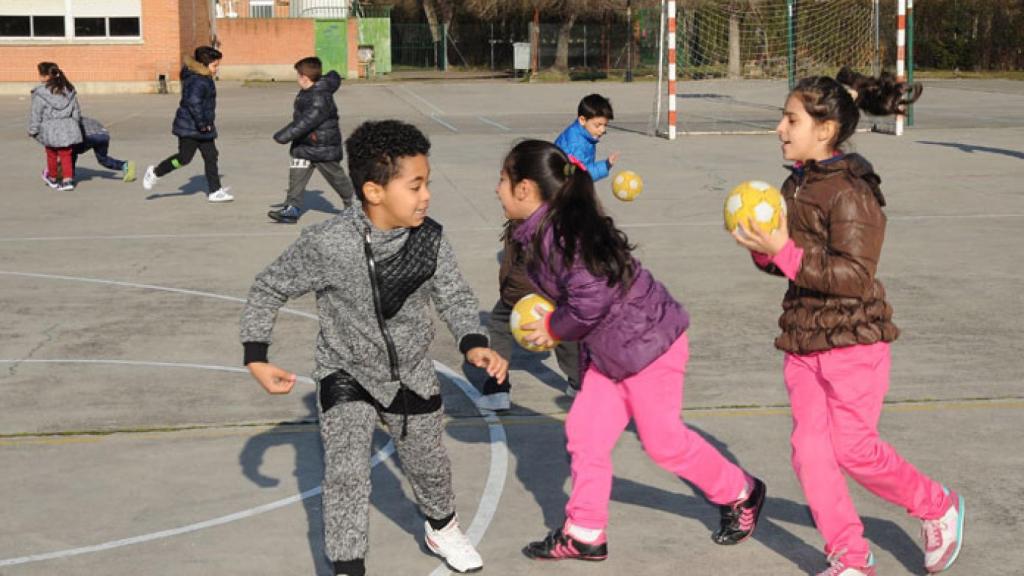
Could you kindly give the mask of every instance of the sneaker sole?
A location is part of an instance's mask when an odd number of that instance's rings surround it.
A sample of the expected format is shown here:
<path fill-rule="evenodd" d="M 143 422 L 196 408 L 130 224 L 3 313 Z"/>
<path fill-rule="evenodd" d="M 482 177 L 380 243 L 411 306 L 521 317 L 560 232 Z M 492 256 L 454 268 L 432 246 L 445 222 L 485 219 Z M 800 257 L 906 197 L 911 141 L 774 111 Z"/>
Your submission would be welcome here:
<path fill-rule="evenodd" d="M 935 570 L 926 567 L 926 571 L 932 574 L 941 572 L 949 569 L 957 559 L 962 547 L 963 539 L 963 531 L 965 519 L 965 505 L 964 498 L 958 494 L 958 515 L 957 538 L 957 544 L 950 557 L 941 568 Z"/>
<path fill-rule="evenodd" d="M 449 569 L 457 573 L 473 573 L 481 571 L 483 569 L 483 565 L 478 566 L 461 570 L 451 564 L 448 560 L 432 543 L 428 537 L 424 538 L 424 542 L 431 552 L 441 558 Z"/>
<path fill-rule="evenodd" d="M 290 219 L 268 214 L 268 217 L 276 223 L 293 224 L 297 223 L 297 219 Z"/>
<path fill-rule="evenodd" d="M 524 547 L 521 552 L 528 558 L 533 560 L 544 561 L 581 560 L 579 561 L 596 562 L 606 561 L 608 555 L 602 556 L 582 556 L 560 557 L 554 557 L 534 555 L 529 551 L 529 547 Z"/>

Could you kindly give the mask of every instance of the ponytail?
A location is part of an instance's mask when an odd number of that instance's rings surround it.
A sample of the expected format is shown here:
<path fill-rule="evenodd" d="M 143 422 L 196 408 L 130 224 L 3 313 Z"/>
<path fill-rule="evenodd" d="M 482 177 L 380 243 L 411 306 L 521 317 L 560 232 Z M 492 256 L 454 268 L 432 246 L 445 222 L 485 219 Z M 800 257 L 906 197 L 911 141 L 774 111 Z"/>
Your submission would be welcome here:
<path fill-rule="evenodd" d="M 818 123 L 832 121 L 837 123 L 838 129 L 831 147 L 836 150 L 853 135 L 860 118 L 860 110 L 879 116 L 904 114 L 908 105 L 916 101 L 921 96 L 922 86 L 917 83 L 898 82 L 891 74 L 886 73 L 877 78 L 863 75 L 845 67 L 840 70 L 835 79 L 825 76 L 808 77 L 801 80 L 790 94 L 801 100 L 807 113 Z"/>
<path fill-rule="evenodd" d="M 54 62 L 40 62 L 37 67 L 40 76 L 46 77 L 46 87 L 54 94 L 67 94 L 74 90 L 74 87 L 60 68 Z"/>
<path fill-rule="evenodd" d="M 613 220 L 605 214 L 595 193 L 593 181 L 588 172 L 551 143 L 538 140 L 526 140 L 515 146 L 506 157 L 503 168 L 514 186 L 524 180 L 531 180 L 537 184 L 542 199 L 549 207 L 539 227 L 541 231 L 534 237 L 531 250 L 526 250 L 527 267 L 536 267 L 550 256 L 542 253 L 543 238 L 550 227 L 553 234 L 555 247 L 561 254 L 562 266 L 567 269 L 579 261 L 595 276 L 605 278 L 609 286 L 621 285 L 626 289 L 632 282 L 634 272 L 631 252 L 633 248 L 625 234 L 615 227 Z M 548 268 L 554 268 L 555 262 L 547 261 Z"/>

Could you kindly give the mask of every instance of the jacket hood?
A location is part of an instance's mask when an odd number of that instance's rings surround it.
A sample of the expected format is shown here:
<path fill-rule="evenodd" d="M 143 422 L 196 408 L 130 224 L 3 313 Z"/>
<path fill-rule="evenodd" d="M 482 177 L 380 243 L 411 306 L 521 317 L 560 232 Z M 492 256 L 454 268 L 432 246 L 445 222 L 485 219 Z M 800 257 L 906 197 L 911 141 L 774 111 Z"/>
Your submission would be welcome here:
<path fill-rule="evenodd" d="M 320 78 L 310 89 L 314 91 L 326 92 L 332 94 L 340 89 L 341 81 L 341 77 L 336 71 L 332 70 Z"/>
<path fill-rule="evenodd" d="M 185 56 L 184 61 L 184 65 L 182 71 L 183 78 L 187 72 L 208 77 L 212 77 L 212 73 L 207 66 L 199 62 L 190 56 Z"/>
<path fill-rule="evenodd" d="M 39 85 L 32 90 L 33 94 L 37 95 L 41 98 L 51 107 L 57 110 L 63 110 L 73 106 L 76 93 L 73 89 L 66 93 L 53 93 L 44 85 Z"/>
<path fill-rule="evenodd" d="M 866 182 L 880 205 L 884 207 L 886 203 L 880 188 L 881 179 L 875 172 L 870 162 L 858 153 L 850 153 L 820 162 L 810 161 L 801 165 L 795 165 L 787 166 L 794 174 L 798 175 L 802 174 L 811 177 L 815 175 L 825 176 L 839 172 L 845 172 Z"/>

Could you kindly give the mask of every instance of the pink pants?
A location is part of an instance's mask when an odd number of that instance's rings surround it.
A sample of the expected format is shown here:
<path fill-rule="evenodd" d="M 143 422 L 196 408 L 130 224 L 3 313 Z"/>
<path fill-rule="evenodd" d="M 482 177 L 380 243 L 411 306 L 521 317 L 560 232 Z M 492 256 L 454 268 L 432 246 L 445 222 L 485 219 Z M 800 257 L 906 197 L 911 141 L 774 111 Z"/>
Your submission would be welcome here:
<path fill-rule="evenodd" d="M 584 375 L 582 388 L 575 398 L 566 422 L 567 448 L 571 458 L 572 492 L 566 507 L 566 515 L 573 524 L 586 528 L 603 529 L 607 525 L 613 473 L 612 451 L 631 418 L 635 420 L 638 433 L 646 452 L 657 465 L 697 485 L 713 503 L 726 504 L 735 501 L 747 486 L 746 475 L 741 469 L 727 460 L 703 438 L 686 427 L 681 420 L 685 368 L 688 357 L 688 339 L 685 333 L 665 353 L 637 374 L 617 383 L 590 367 Z"/>
<path fill-rule="evenodd" d="M 907 510 L 913 516 L 924 519 L 939 518 L 951 503 L 942 486 L 917 470 L 879 437 L 877 427 L 884 397 L 888 389 L 891 359 L 889 344 L 881 343 L 841 348 L 810 355 L 786 355 L 784 365 L 785 380 L 791 403 L 793 426 L 791 438 L 793 467 L 800 482 L 817 527 L 825 539 L 825 552 L 830 555 L 837 554 L 849 565 L 860 566 L 866 564 L 869 552 L 868 543 L 863 537 L 863 525 L 850 497 L 843 472 L 876 495 Z"/>

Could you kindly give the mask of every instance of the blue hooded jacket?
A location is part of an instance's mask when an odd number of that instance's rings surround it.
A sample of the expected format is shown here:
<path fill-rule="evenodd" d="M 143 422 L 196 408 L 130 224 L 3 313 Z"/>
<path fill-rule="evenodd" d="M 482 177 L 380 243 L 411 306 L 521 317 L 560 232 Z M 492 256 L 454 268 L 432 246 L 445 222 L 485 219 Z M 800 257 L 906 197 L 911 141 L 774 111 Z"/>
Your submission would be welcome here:
<path fill-rule="evenodd" d="M 591 177 L 595 182 L 608 176 L 610 167 L 607 160 L 595 161 L 596 147 L 599 140 L 590 135 L 578 120 L 574 120 L 558 137 L 554 143 L 565 153 L 583 163 Z"/>

